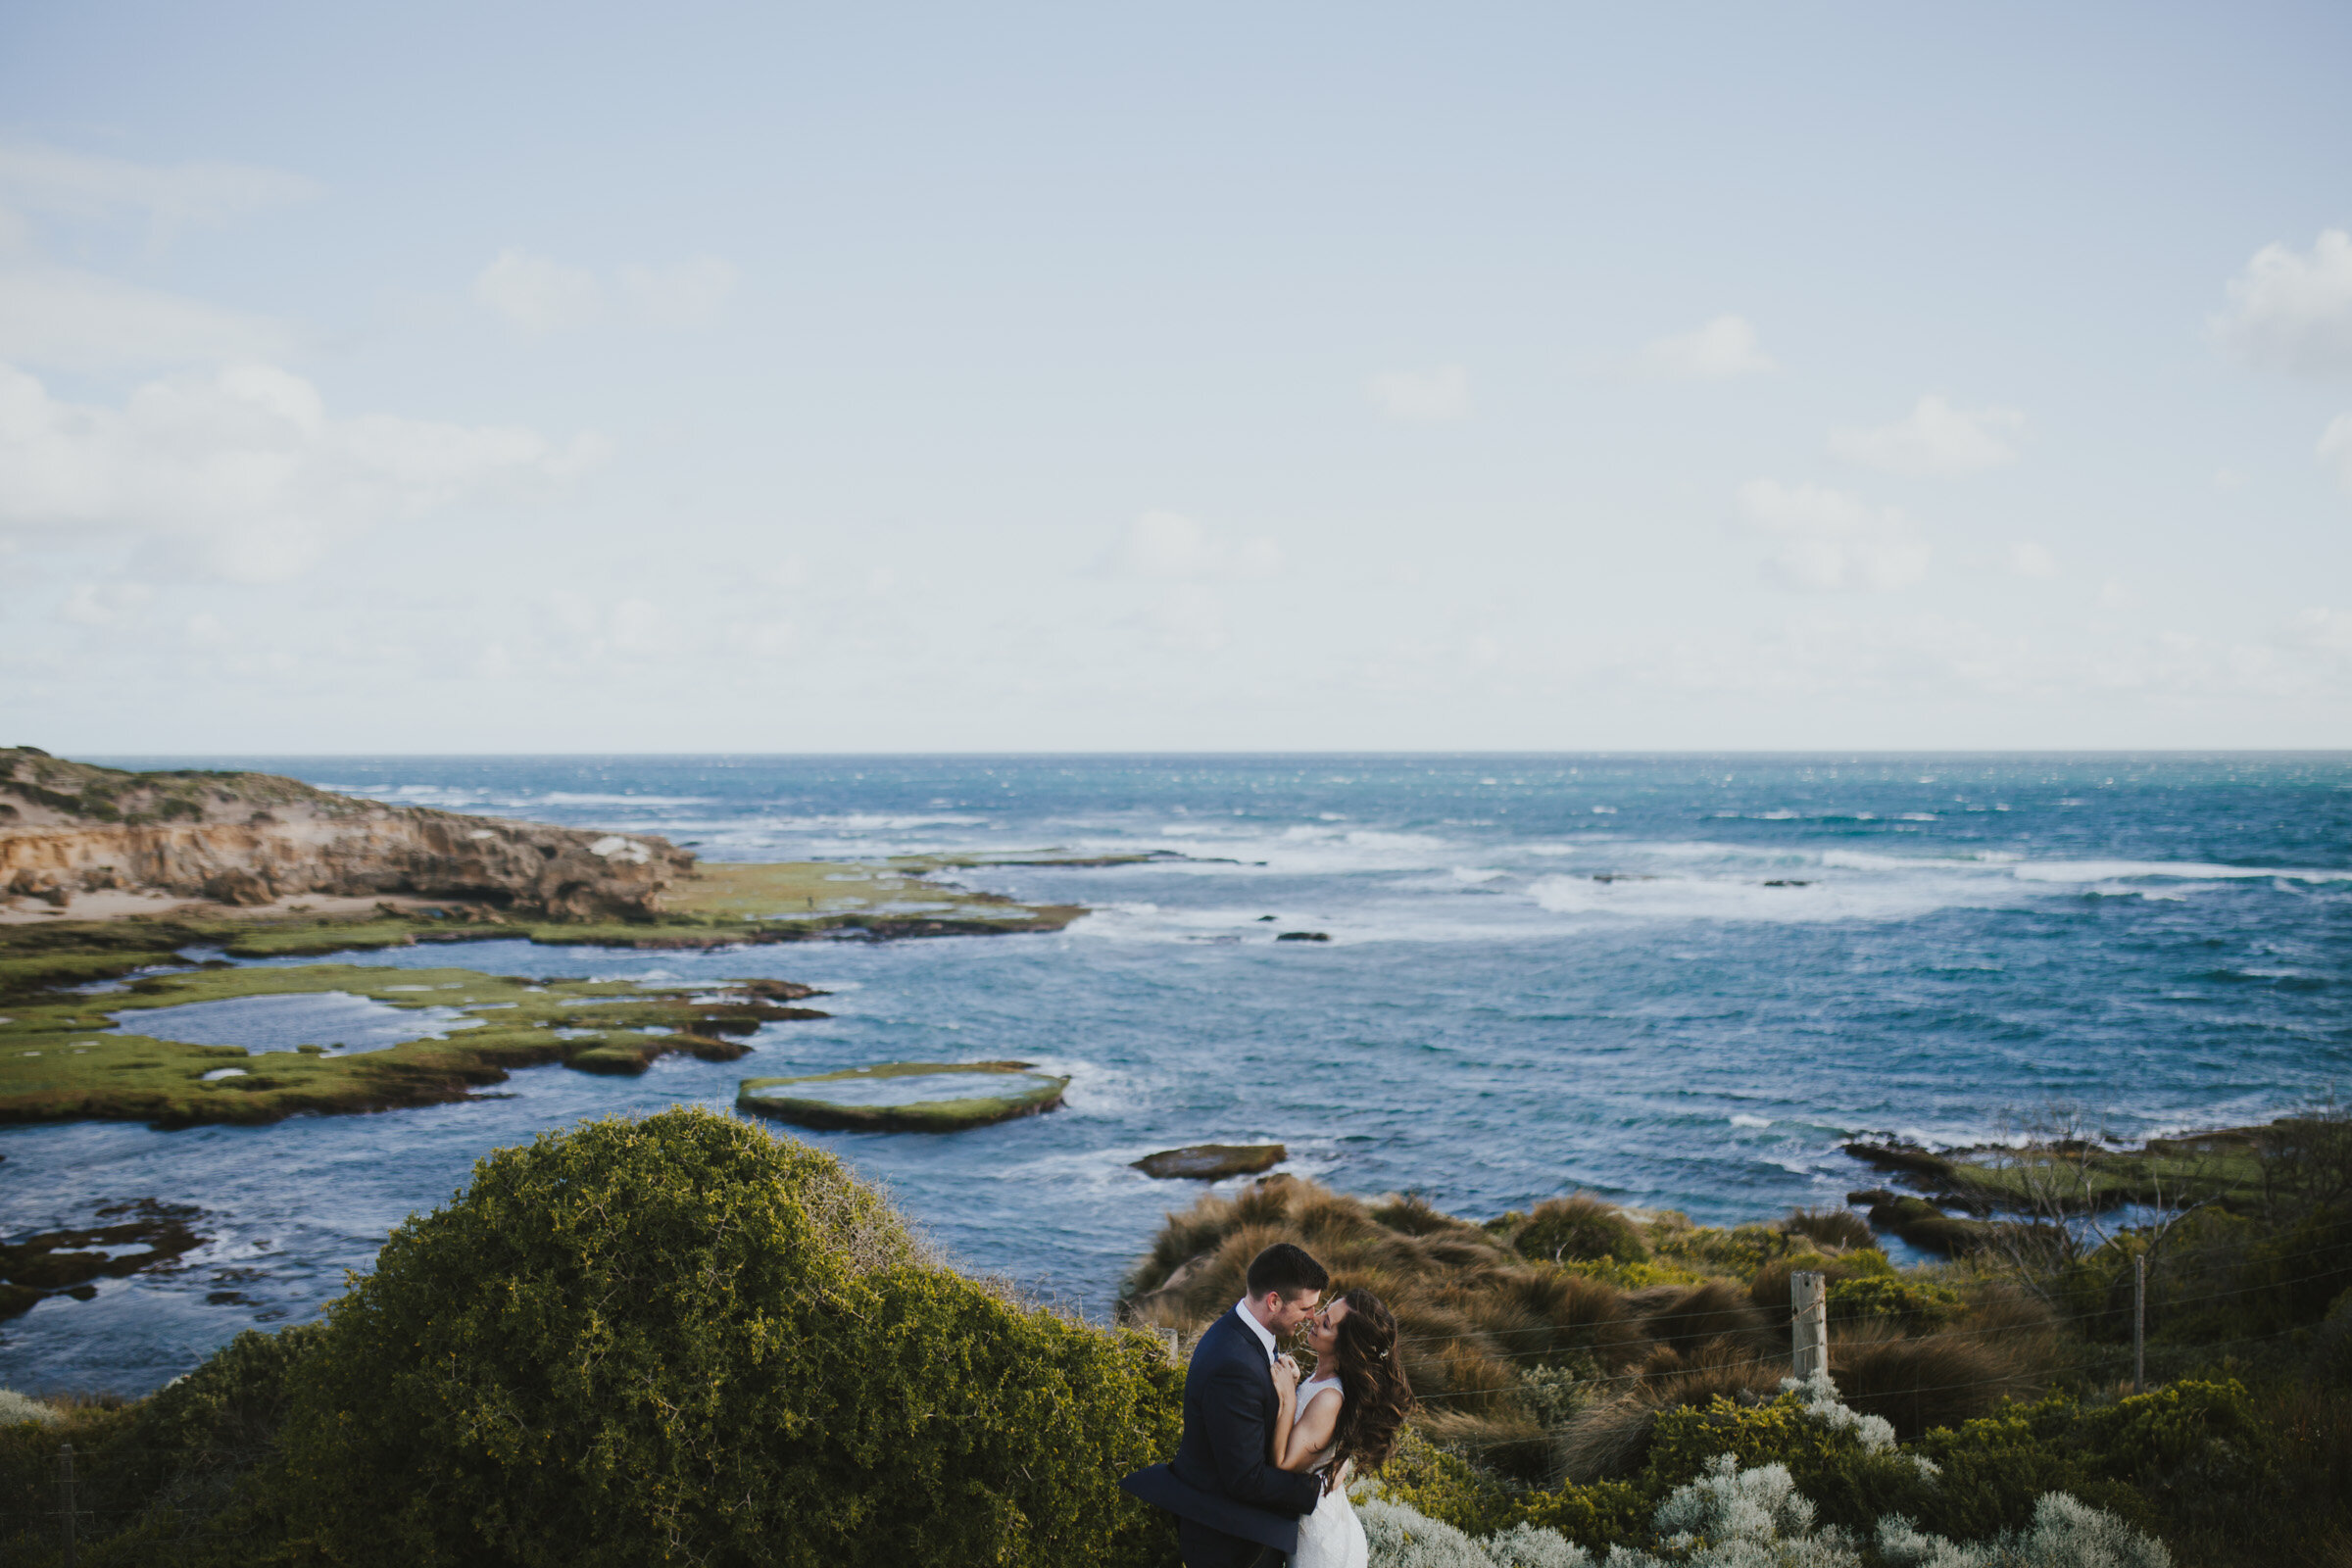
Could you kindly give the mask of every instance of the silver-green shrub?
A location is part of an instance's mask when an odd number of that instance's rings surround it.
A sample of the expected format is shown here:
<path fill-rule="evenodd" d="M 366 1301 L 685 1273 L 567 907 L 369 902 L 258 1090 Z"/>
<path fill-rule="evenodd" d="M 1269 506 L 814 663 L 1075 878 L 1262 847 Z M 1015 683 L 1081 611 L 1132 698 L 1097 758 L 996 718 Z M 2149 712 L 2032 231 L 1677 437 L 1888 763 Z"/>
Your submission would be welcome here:
<path fill-rule="evenodd" d="M 2031 1528 L 1984 1543 L 1957 1544 L 1917 1531 L 1905 1519 L 1890 1517 L 1879 1521 L 1877 1545 L 1890 1568 L 2172 1568 L 2171 1553 L 2163 1544 L 2136 1532 L 2116 1517 L 2062 1493 L 2050 1493 L 2039 1498 Z"/>
<path fill-rule="evenodd" d="M 1704 1474 L 1676 1489 L 1656 1507 L 1650 1523 L 1658 1541 L 1653 1550 L 1613 1544 L 1602 1560 L 1551 1530 L 1524 1522 L 1480 1540 L 1374 1493 L 1373 1483 L 1360 1484 L 1354 1493 L 1370 1547 L 1370 1568 L 1863 1568 L 1861 1544 L 1837 1526 L 1815 1530 L 1817 1511 L 1782 1463 L 1741 1468 L 1734 1454 L 1713 1458 Z M 1919 1531 L 1909 1520 L 1894 1514 L 1879 1519 L 1874 1544 L 1887 1568 L 2173 1568 L 2169 1550 L 2116 1517 L 2062 1492 L 2041 1495 L 2030 1528 L 1982 1542 L 1956 1543 Z M 1783 1386 L 1806 1397 L 1805 1414 L 1837 1431 L 1851 1432 L 1868 1453 L 1894 1451 L 1893 1434 L 1885 1421 L 1855 1412 L 1841 1402 L 1834 1385 L 1826 1377 Z M 1934 1482 L 1937 1468 L 1921 1457 L 1921 1478 Z"/>
<path fill-rule="evenodd" d="M 16 1425 L 30 1422 L 53 1423 L 58 1419 L 57 1412 L 48 1405 L 12 1390 L 0 1389 L 0 1425 Z"/>

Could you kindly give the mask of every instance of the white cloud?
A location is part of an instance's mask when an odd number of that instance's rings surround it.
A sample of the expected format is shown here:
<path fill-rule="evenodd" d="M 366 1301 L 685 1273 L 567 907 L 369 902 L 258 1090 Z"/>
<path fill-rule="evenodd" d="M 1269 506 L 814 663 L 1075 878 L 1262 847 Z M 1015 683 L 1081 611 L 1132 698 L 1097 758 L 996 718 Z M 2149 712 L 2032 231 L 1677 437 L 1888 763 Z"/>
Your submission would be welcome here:
<path fill-rule="evenodd" d="M 2291 627 L 2292 639 L 2302 646 L 2331 654 L 2352 658 L 2352 611 L 2328 608 L 2311 608 L 2294 617 Z"/>
<path fill-rule="evenodd" d="M 1664 379 L 1717 380 L 1769 371 L 1778 367 L 1762 350 L 1754 327 L 1743 317 L 1721 315 L 1691 332 L 1660 338 L 1644 346 L 1636 360 L 1642 373 Z"/>
<path fill-rule="evenodd" d="M 594 275 L 585 270 L 568 268 L 511 246 L 502 250 L 474 280 L 471 291 L 476 301 L 524 330 L 543 333 L 588 326 L 601 319 L 604 309 L 603 290 Z"/>
<path fill-rule="evenodd" d="M 2061 568 L 2056 557 L 2047 547 L 2035 542 L 2022 541 L 2010 545 L 2004 560 L 2005 568 L 2010 574 L 2025 578 L 2045 579 L 2059 575 Z"/>
<path fill-rule="evenodd" d="M 2316 447 L 2316 454 L 2320 461 L 2333 467 L 2340 486 L 2347 495 L 2352 495 L 2352 412 L 2335 416 L 2324 431 Z"/>
<path fill-rule="evenodd" d="M 25 207 L 74 217 L 102 217 L 125 207 L 146 214 L 161 232 L 188 223 L 217 225 L 244 213 L 315 197 L 322 187 L 304 176 L 260 167 L 214 162 L 161 166 L 70 152 L 34 142 L 0 141 L 0 192 Z"/>
<path fill-rule="evenodd" d="M 2019 411 L 1993 407 L 1971 411 L 1954 408 L 1938 395 L 1926 394 L 1908 417 L 1895 423 L 1869 429 L 1841 428 L 1832 430 L 1827 447 L 1833 456 L 1866 466 L 1903 475 L 1954 476 L 2013 462 L 2018 454 L 1993 432 L 2022 428 L 2025 418 Z"/>
<path fill-rule="evenodd" d="M 71 269 L 36 264 L 0 270 L 0 360 L 87 372 L 126 365 L 158 365 L 282 357 L 292 348 L 292 335 L 282 324 Z"/>
<path fill-rule="evenodd" d="M 2323 232 L 2307 254 L 2275 243 L 2261 249 L 2227 286 L 2230 306 L 2210 323 L 2219 341 L 2243 362 L 2258 368 L 2309 374 L 2352 371 L 2352 233 L 2333 228 Z"/>
<path fill-rule="evenodd" d="M 416 514 L 508 479 L 565 479 L 599 458 L 600 445 L 586 436 L 561 449 L 527 428 L 466 426 L 378 415 L 330 419 L 316 387 L 282 368 L 243 364 L 213 376 L 150 382 L 133 392 L 122 410 L 56 400 L 33 375 L 0 365 L 0 534 L 54 548 L 126 537 L 147 544 L 164 567 L 243 581 L 282 580 L 300 573 L 335 540 L 395 516 Z"/>
<path fill-rule="evenodd" d="M 608 318 L 608 289 L 594 272 L 508 246 L 476 277 L 471 288 L 475 301 L 525 331 L 541 333 L 579 329 L 601 323 Z M 718 257 L 703 256 L 663 269 L 632 264 L 620 270 L 616 290 L 633 318 L 659 327 L 685 328 L 708 326 L 717 319 L 740 278 L 736 268 Z"/>
<path fill-rule="evenodd" d="M 1153 511 L 1138 515 L 1109 564 L 1116 573 L 1149 578 L 1181 580 L 1264 578 L 1278 574 L 1284 566 L 1283 553 L 1275 540 L 1263 536 L 1235 543 L 1212 533 L 1193 519 L 1171 512 Z"/>
<path fill-rule="evenodd" d="M 143 608 L 153 597 L 153 589 L 146 584 L 125 582 L 109 584 L 86 584 L 75 587 L 58 611 L 60 617 L 74 624 L 94 627 L 110 627 L 120 624 Z"/>
<path fill-rule="evenodd" d="M 1152 609 L 1150 619 L 1167 645 L 1193 653 L 1213 653 L 1224 647 L 1229 637 L 1221 605 L 1211 593 L 1194 583 L 1173 583 Z"/>
<path fill-rule="evenodd" d="M 1393 419 L 1429 422 L 1460 420 L 1470 414 L 1470 390 L 1466 368 L 1448 365 L 1427 372 L 1388 371 L 1371 376 L 1366 388 L 1371 401 Z"/>
<path fill-rule="evenodd" d="M 727 626 L 722 635 L 725 646 L 733 653 L 760 660 L 778 660 L 798 650 L 801 640 L 798 625 L 789 619 L 768 618 L 737 621 Z"/>
<path fill-rule="evenodd" d="M 676 327 L 705 327 L 716 319 L 740 277 L 734 266 L 716 257 L 704 256 L 664 270 L 631 265 L 621 270 L 621 284 L 643 317 L 655 325 Z"/>
<path fill-rule="evenodd" d="M 1810 484 L 1788 486 L 1761 478 L 1742 486 L 1739 495 L 1751 523 L 1780 542 L 1765 564 L 1766 575 L 1791 588 L 1824 591 L 1886 591 L 1911 586 L 1926 575 L 1931 550 L 1904 514 L 1893 508 L 1875 508 L 1845 493 Z"/>

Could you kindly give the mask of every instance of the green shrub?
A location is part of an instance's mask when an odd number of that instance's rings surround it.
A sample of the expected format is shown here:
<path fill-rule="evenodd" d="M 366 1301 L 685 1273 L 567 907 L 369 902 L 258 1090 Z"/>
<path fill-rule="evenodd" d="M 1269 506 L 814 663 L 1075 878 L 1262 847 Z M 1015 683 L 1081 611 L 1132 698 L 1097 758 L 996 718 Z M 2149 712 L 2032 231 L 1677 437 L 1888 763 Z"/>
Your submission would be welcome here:
<path fill-rule="evenodd" d="M 1896 1449 L 1884 1423 L 1873 1423 L 1820 1402 L 1817 1384 L 1813 1390 L 1786 1393 L 1766 1404 L 1744 1407 L 1723 1398 L 1706 1407 L 1661 1411 L 1640 1486 L 1646 1497 L 1659 1498 L 1713 1472 L 1719 1455 L 1732 1454 L 1740 1469 L 1786 1465 L 1799 1492 L 1814 1502 L 1822 1523 L 1867 1532 L 1884 1513 L 1915 1515 L 1933 1490 L 1932 1480 L 1909 1455 Z"/>
<path fill-rule="evenodd" d="M 1018 1303 L 926 1261 L 894 1214 L 828 1155 L 733 1119 L 684 1107 L 637 1121 L 606 1120 L 488 1156 L 457 1202 L 395 1229 L 372 1273 L 335 1303 L 285 1432 L 293 1528 L 334 1561 L 356 1564 L 633 1565 L 668 1561 L 791 1565 L 1152 1563 L 1167 1555 L 1167 1522 L 1115 1490 L 1120 1475 L 1174 1451 L 1181 1377 L 1150 1336 L 1099 1331 Z"/>
<path fill-rule="evenodd" d="M 1470 1535 L 1486 1535 L 1504 1528 L 1520 1517 L 1520 1507 L 1529 1488 L 1431 1443 L 1415 1426 L 1404 1427 L 1396 1449 L 1377 1477 L 1378 1494 Z"/>
<path fill-rule="evenodd" d="M 1876 1246 L 1874 1235 L 1863 1216 L 1845 1208 L 1794 1208 L 1779 1228 L 1791 1236 L 1802 1236 L 1817 1244 L 1847 1249 L 1871 1248 Z"/>
<path fill-rule="evenodd" d="M 2136 1528 L 2149 1528 L 2153 1514 L 2136 1490 L 2099 1474 L 2086 1463 L 2075 1436 L 2082 1408 L 2071 1396 L 2055 1394 L 2034 1403 L 2009 1403 L 1993 1414 L 1929 1433 L 1916 1446 L 1939 1471 L 1934 1491 L 1917 1511 L 1902 1510 L 1924 1530 L 1955 1540 L 1976 1540 L 2026 1529 L 2033 1523 L 2034 1504 L 2042 1493 L 2063 1492 L 2125 1519 Z"/>
<path fill-rule="evenodd" d="M 1649 1258 L 1649 1251 L 1635 1224 L 1616 1208 L 1583 1194 L 1539 1202 L 1513 1238 L 1513 1246 L 1523 1256 L 1542 1261 L 1612 1260 L 1621 1263 L 1638 1263 Z"/>
<path fill-rule="evenodd" d="M 1959 1311 L 1963 1301 L 1958 1292 L 1947 1286 L 1920 1278 L 1886 1274 L 1868 1273 L 1832 1280 L 1825 1290 L 1830 1320 L 1889 1319 L 1915 1329 L 1930 1329 L 1945 1323 Z"/>
<path fill-rule="evenodd" d="M 1599 1554 L 1611 1544 L 1639 1540 L 1649 1508 L 1649 1500 L 1634 1483 L 1605 1480 L 1583 1485 L 1564 1483 L 1553 1489 L 1531 1494 L 1519 1499 L 1515 1521 L 1557 1532 L 1567 1540 Z"/>
<path fill-rule="evenodd" d="M 1475 1538 L 1490 1536 L 1525 1523 L 1551 1530 L 1597 1552 L 1611 1542 L 1637 1538 L 1653 1502 L 1627 1482 L 1605 1481 L 1582 1486 L 1568 1483 L 1546 1490 L 1534 1489 L 1434 1445 L 1417 1430 L 1408 1425 L 1396 1450 L 1378 1477 L 1375 1494 Z"/>
<path fill-rule="evenodd" d="M 18 1429 L 0 1437 L 0 1512 L 22 1523 L 0 1541 L 7 1562 L 62 1562 L 58 1518 L 57 1461 L 62 1443 L 74 1445 L 80 1562 L 94 1568 L 168 1562 L 178 1568 L 240 1568 L 272 1560 L 283 1548 L 283 1527 L 263 1472 L 295 1379 L 294 1371 L 318 1335 L 316 1328 L 299 1326 L 275 1335 L 247 1331 L 190 1373 L 146 1399 L 130 1404 L 70 1406 L 44 1426 Z"/>

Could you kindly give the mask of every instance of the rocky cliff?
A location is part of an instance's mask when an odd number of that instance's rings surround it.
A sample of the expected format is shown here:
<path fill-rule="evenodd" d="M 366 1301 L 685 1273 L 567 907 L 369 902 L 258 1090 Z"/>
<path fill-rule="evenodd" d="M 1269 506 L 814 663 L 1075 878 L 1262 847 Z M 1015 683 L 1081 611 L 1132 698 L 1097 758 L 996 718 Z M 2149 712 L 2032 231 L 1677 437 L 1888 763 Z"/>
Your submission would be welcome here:
<path fill-rule="evenodd" d="M 600 833 L 383 804 L 335 794 L 272 774 L 196 770 L 131 772 L 58 760 L 32 748 L 0 749 L 0 895 L 63 906 L 73 895 L 115 889 L 250 906 L 300 896 L 355 897 L 408 895 L 484 905 L 555 919 L 650 918 L 661 910 L 662 890 L 692 873 L 694 857 L 660 838 Z"/>

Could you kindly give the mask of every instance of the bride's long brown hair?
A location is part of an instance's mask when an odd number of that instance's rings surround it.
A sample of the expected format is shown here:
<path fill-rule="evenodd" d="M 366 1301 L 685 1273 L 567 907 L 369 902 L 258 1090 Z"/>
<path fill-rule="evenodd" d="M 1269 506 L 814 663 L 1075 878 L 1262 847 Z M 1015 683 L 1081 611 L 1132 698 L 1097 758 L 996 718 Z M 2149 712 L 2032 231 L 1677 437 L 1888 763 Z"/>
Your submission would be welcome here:
<path fill-rule="evenodd" d="M 1338 1375 L 1343 1400 L 1333 1437 L 1334 1456 L 1325 1480 L 1327 1490 L 1337 1479 L 1343 1462 L 1352 1459 L 1358 1474 L 1379 1470 L 1395 1449 L 1397 1433 L 1416 1404 L 1396 1347 L 1396 1320 L 1378 1297 L 1359 1287 L 1339 1298 L 1349 1309 L 1337 1326 L 1332 1366 L 1317 1365 L 1316 1375 Z"/>

